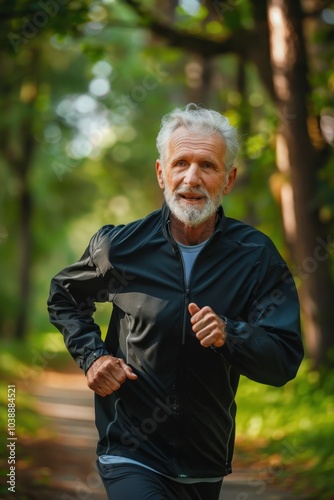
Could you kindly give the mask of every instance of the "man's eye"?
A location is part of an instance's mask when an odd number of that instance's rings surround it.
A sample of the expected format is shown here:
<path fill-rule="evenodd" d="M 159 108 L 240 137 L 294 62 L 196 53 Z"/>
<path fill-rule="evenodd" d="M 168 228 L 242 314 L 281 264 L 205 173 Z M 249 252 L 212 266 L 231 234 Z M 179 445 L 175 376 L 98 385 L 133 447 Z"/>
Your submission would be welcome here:
<path fill-rule="evenodd" d="M 178 166 L 183 167 L 187 165 L 187 162 L 184 160 L 178 160 L 175 164 L 175 166 Z"/>
<path fill-rule="evenodd" d="M 213 167 L 213 164 L 209 162 L 204 162 L 203 164 L 202 162 L 202 167 L 205 169 L 209 169 Z"/>

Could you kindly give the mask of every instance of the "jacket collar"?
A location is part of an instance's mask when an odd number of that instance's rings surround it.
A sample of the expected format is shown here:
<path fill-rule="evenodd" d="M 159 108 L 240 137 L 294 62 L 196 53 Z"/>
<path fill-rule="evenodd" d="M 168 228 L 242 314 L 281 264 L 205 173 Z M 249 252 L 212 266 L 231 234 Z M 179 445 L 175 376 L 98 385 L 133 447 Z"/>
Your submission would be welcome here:
<path fill-rule="evenodd" d="M 170 209 L 164 200 L 162 207 L 162 224 L 163 232 L 166 238 L 171 241 L 174 242 L 174 241 L 171 235 L 170 228 Z M 214 234 L 221 232 L 224 230 L 226 222 L 226 218 L 223 207 L 222 208 L 221 204 L 217 210 L 216 217 L 216 221 Z"/>

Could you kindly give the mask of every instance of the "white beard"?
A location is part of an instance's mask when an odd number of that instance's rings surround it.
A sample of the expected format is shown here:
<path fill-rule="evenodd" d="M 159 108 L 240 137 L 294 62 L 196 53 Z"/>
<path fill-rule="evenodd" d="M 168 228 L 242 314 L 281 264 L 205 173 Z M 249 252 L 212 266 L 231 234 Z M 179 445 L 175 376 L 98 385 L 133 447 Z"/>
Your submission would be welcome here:
<path fill-rule="evenodd" d="M 207 191 L 203 188 L 188 188 L 180 186 L 174 193 L 169 188 L 165 186 L 164 194 L 165 200 L 172 213 L 179 221 L 188 226 L 193 227 L 197 227 L 203 223 L 213 215 L 215 214 L 221 202 L 223 195 L 224 185 L 222 188 L 221 192 L 218 193 L 215 198 L 211 199 Z M 189 204 L 177 195 L 183 192 L 200 195 L 200 196 L 205 197 L 205 202 L 204 206 L 194 206 Z"/>

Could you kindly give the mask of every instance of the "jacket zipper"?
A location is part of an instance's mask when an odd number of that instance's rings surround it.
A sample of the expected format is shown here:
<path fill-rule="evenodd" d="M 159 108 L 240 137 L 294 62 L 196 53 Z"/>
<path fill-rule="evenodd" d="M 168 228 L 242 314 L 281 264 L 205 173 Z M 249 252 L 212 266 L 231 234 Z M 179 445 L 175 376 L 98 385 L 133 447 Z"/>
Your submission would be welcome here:
<path fill-rule="evenodd" d="M 183 318 L 182 333 L 181 342 L 183 346 L 185 344 L 186 328 L 186 323 L 188 310 L 189 300 L 190 291 L 189 286 L 193 272 L 195 266 L 199 256 L 204 250 L 214 237 L 215 231 L 207 241 L 203 248 L 199 252 L 196 257 L 189 275 L 189 283 L 186 282 L 186 275 L 183 257 L 182 252 L 178 246 L 177 247 L 178 254 L 181 261 L 183 273 L 183 277 L 185 292 Z"/>
<path fill-rule="evenodd" d="M 191 281 L 192 274 L 198 257 L 203 250 L 211 241 L 214 237 L 217 231 L 212 234 L 204 246 L 196 257 L 193 266 L 189 275 L 189 281 L 187 284 L 186 277 L 185 266 L 184 261 L 181 250 L 171 235 L 170 228 L 170 219 L 167 224 L 168 232 L 170 240 L 175 253 L 178 253 L 178 257 L 181 262 L 183 276 L 184 290 L 185 290 L 184 297 L 183 322 L 182 326 L 181 345 L 185 345 L 186 335 L 186 325 L 188 309 L 190 292 L 189 285 Z M 175 443 L 176 442 L 172 443 L 174 450 L 174 460 L 177 465 Z M 178 477 L 187 477 L 182 474 Z M 174 385 L 174 389 L 176 389 L 176 385 Z M 174 412 L 177 411 L 175 407 Z"/>
<path fill-rule="evenodd" d="M 182 325 L 181 342 L 182 346 L 183 345 L 185 344 L 186 328 L 186 324 L 188 308 L 189 300 L 189 289 L 186 280 L 186 275 L 184 262 L 181 250 L 177 244 L 175 244 L 175 253 L 178 253 L 178 256 L 181 263 L 183 277 L 184 289 L 185 290 L 184 295 L 184 301 Z M 189 276 L 189 280 L 190 282 L 190 278 Z"/>
<path fill-rule="evenodd" d="M 170 226 L 170 220 L 168 220 L 167 225 L 168 229 L 168 233 L 175 253 L 177 252 L 181 263 L 183 275 L 184 288 L 185 290 L 184 299 L 183 322 L 182 327 L 181 344 L 183 345 L 185 344 L 186 330 L 186 324 L 187 316 L 189 301 L 190 290 L 186 281 L 186 275 L 183 257 L 180 249 L 174 239 L 171 235 Z M 197 256 L 193 264 L 189 277 L 189 284 L 191 281 L 191 277 L 199 255 L 201 254 L 214 237 L 217 231 L 215 230 Z"/>
<path fill-rule="evenodd" d="M 182 335 L 181 342 L 183 346 L 185 344 L 186 328 L 186 323 L 188 310 L 189 300 L 189 290 L 190 289 L 186 288 L 185 297 L 185 301 L 183 319 Z"/>

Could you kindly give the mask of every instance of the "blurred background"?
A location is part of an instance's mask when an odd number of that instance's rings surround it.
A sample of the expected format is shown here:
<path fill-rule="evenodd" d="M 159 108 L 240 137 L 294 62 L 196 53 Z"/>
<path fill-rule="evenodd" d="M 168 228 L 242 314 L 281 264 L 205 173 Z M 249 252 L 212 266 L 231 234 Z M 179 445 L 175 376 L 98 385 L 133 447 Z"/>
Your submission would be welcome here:
<path fill-rule="evenodd" d="M 21 417 L 18 423 L 24 449 L 24 437 L 38 439 L 41 427 L 36 425 L 36 410 L 24 378 L 35 382 L 44 371 L 65 369 L 71 361 L 63 346 L 61 336 L 49 325 L 46 307 L 50 278 L 66 265 L 81 257 L 92 234 L 106 223 L 120 224 L 139 218 L 161 206 L 162 198 L 155 178 L 155 140 L 162 116 L 173 108 L 193 101 L 226 114 L 240 132 L 241 150 L 238 160 L 239 177 L 233 192 L 224 201 L 225 213 L 253 225 L 270 236 L 291 268 L 300 295 L 304 341 L 307 355 L 296 380 L 281 389 L 268 388 L 242 379 L 238 398 L 239 408 L 237 437 L 241 464 L 252 463 L 255 459 L 275 478 L 298 494 L 308 492 L 311 498 L 334 498 L 333 468 L 334 312 L 334 2 L 311 0 L 205 0 L 93 0 L 14 0 L 0 5 L 1 48 L 0 111 L 0 229 L 1 425 L 7 430 L 7 384 L 21 383 L 17 403 Z M 103 304 L 96 314 L 104 332 L 111 309 Z M 1 450 L 2 470 L 6 471 L 6 450 Z M 22 451 L 26 465 L 29 461 L 29 452 Z"/>

